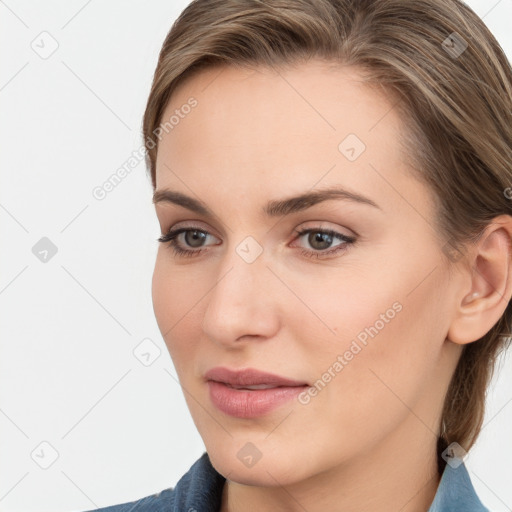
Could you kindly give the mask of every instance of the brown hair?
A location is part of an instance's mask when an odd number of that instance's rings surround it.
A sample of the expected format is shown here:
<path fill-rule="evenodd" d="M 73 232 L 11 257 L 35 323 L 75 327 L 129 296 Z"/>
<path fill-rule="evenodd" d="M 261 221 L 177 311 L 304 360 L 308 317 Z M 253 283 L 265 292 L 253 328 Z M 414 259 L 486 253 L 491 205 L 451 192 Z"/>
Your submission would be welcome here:
<path fill-rule="evenodd" d="M 157 146 L 153 139 L 171 95 L 178 85 L 201 69 L 218 65 L 279 67 L 305 61 L 314 57 L 364 70 L 367 83 L 383 88 L 398 101 L 397 106 L 406 127 L 401 142 L 407 150 L 413 172 L 433 189 L 437 208 L 436 225 L 445 256 L 453 263 L 464 255 L 465 244 L 476 241 L 484 228 L 495 216 L 512 213 L 512 207 L 506 191 L 512 183 L 512 70 L 503 50 L 480 18 L 460 0 L 210 0 L 196 0 L 190 3 L 175 22 L 163 43 L 143 121 L 143 134 L 147 151 L 147 162 L 154 189 Z M 486 393 L 500 349 L 510 342 L 512 307 L 510 301 L 503 316 L 479 341 L 465 345 L 445 398 L 439 430 L 438 447 L 440 451 L 454 440 L 469 451 L 482 428 Z"/>

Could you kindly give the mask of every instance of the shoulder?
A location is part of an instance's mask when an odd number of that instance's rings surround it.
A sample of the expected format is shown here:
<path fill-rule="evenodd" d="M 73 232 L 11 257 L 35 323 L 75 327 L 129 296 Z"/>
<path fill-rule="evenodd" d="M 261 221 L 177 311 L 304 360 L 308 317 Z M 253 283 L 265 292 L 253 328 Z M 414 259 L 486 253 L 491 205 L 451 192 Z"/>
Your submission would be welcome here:
<path fill-rule="evenodd" d="M 138 500 L 92 510 L 86 512 L 184 512 L 196 510 L 203 512 L 217 512 L 220 508 L 223 487 L 226 479 L 214 469 L 206 452 L 200 457 L 181 478 L 175 487 L 170 487 L 155 494 L 143 497 Z"/>

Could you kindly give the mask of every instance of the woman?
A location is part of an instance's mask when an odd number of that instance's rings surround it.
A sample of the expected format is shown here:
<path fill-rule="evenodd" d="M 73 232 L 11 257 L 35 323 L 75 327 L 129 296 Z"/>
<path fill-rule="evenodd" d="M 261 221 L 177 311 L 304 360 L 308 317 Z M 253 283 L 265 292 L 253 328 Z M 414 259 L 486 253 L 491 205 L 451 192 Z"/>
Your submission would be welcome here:
<path fill-rule="evenodd" d="M 485 511 L 469 480 L 463 460 L 479 434 L 484 413 L 485 392 L 495 358 L 510 339 L 512 281 L 510 271 L 512 152 L 512 71 L 503 51 L 482 21 L 460 0 L 215 0 L 195 0 L 183 11 L 163 43 L 142 126 L 161 234 L 153 280 L 153 302 L 157 321 L 174 363 L 195 424 L 207 450 L 174 487 L 135 502 L 101 509 L 107 511 L 352 511 Z"/>

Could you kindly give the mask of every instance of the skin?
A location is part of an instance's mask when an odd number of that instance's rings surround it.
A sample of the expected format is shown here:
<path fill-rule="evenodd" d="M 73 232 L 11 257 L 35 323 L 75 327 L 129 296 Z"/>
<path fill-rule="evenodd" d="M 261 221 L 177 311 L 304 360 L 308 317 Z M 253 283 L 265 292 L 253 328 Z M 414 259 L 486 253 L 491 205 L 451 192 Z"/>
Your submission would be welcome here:
<path fill-rule="evenodd" d="M 512 232 L 510 216 L 495 219 L 466 260 L 451 262 L 444 255 L 434 224 L 434 202 L 428 187 L 414 179 L 398 144 L 401 122 L 391 100 L 382 91 L 363 85 L 358 70 L 314 61 L 276 73 L 267 69 L 210 68 L 192 77 L 175 90 L 162 119 L 166 119 L 192 96 L 199 102 L 159 143 L 155 189 L 172 189 L 202 200 L 216 215 L 207 217 L 166 201 L 155 205 L 162 234 L 175 227 L 195 227 L 209 232 L 201 247 L 179 235 L 181 248 L 204 251 L 192 257 L 176 256 L 166 242 L 159 245 L 152 284 L 155 316 L 173 361 L 193 419 L 216 470 L 226 477 L 221 512 L 276 510 L 285 511 L 426 511 L 434 498 L 439 481 L 435 455 L 438 427 L 444 396 L 464 344 L 478 339 L 499 320 L 511 295 L 509 238 Z M 397 300 L 403 307 L 306 406 L 294 400 L 257 419 L 238 419 L 222 413 L 211 402 L 203 373 L 215 366 L 260 369 L 314 385 L 364 328 L 373 325 Z M 336 198 L 276 219 L 261 213 L 268 200 L 284 198 L 335 184 L 372 199 L 380 208 Z M 308 257 L 300 252 L 322 253 L 306 234 L 297 237 L 296 228 L 330 229 L 357 239 L 354 244 L 326 257 Z M 337 147 L 350 132 L 363 141 L 367 149 L 351 163 Z M 235 249 L 249 235 L 264 249 L 250 265 Z M 250 441 L 263 454 L 256 464 L 247 468 L 236 455 Z M 326 250 L 343 243 L 334 238 Z"/>

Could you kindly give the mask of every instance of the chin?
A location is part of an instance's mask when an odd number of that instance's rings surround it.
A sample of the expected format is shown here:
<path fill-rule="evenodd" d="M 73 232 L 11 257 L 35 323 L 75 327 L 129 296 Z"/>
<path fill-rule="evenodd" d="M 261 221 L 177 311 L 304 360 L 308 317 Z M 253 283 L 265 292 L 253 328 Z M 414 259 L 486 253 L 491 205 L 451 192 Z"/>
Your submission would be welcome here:
<path fill-rule="evenodd" d="M 282 485 L 289 485 L 307 477 L 307 474 L 299 475 L 298 471 L 305 471 L 305 467 L 297 464 L 298 461 L 276 450 L 262 449 L 260 459 L 251 461 L 251 450 L 254 456 L 258 456 L 256 450 L 244 442 L 239 447 L 239 442 L 231 445 L 225 443 L 220 447 L 206 448 L 213 467 L 222 475 L 229 480 L 245 485 L 271 487 Z"/>

